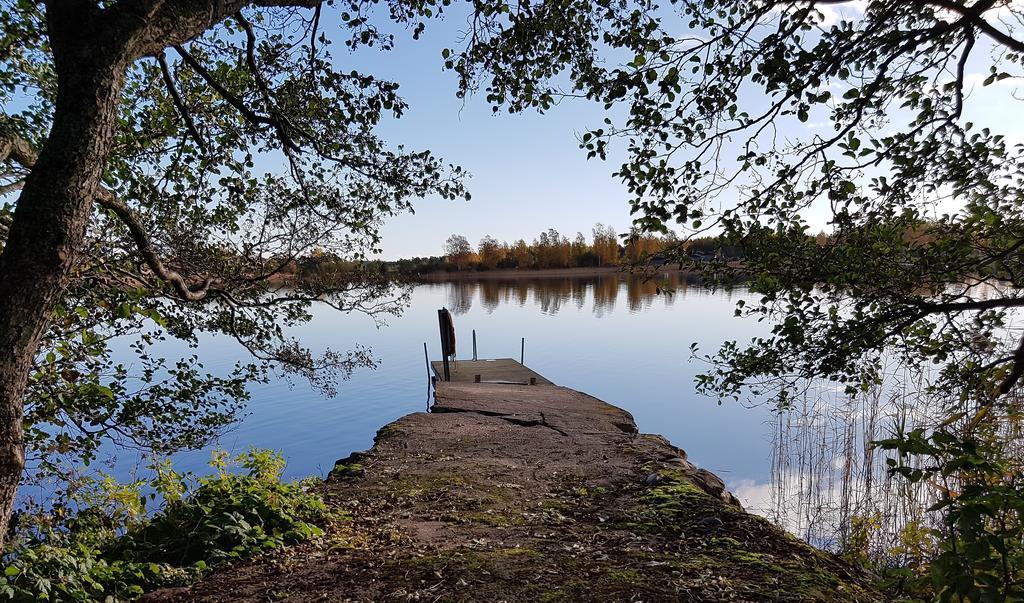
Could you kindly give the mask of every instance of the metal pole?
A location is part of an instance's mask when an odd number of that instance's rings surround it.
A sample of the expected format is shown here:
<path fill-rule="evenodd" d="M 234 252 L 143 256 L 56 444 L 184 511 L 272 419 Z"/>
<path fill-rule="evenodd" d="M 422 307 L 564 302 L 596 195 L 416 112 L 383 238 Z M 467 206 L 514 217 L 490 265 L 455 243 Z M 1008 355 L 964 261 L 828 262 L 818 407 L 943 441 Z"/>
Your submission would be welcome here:
<path fill-rule="evenodd" d="M 423 346 L 428 379 L 432 376 L 432 369 L 430 364 L 428 352 L 427 348 L 427 344 L 428 343 L 424 342 Z"/>
<path fill-rule="evenodd" d="M 521 340 L 521 359 L 519 363 L 524 364 L 525 339 L 525 337 L 524 336 Z"/>
<path fill-rule="evenodd" d="M 473 352 L 473 360 L 476 361 L 478 360 L 477 355 L 477 342 L 475 328 L 472 332 Z"/>
<path fill-rule="evenodd" d="M 444 379 L 446 381 L 450 381 L 450 375 L 449 354 L 450 344 L 448 341 L 448 336 L 444 318 L 446 310 L 442 308 L 438 312 L 440 336 L 441 342 Z"/>

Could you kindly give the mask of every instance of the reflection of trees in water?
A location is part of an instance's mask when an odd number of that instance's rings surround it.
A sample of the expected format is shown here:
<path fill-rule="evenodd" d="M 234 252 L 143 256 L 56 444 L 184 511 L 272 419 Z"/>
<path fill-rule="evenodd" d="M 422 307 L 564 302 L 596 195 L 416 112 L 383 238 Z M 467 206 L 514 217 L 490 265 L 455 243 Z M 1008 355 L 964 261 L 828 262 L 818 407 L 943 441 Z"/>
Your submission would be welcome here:
<path fill-rule="evenodd" d="M 481 303 L 485 310 L 490 314 L 503 302 L 508 303 L 510 296 L 510 289 L 504 286 L 499 282 L 484 280 L 479 283 L 481 295 Z"/>
<path fill-rule="evenodd" d="M 626 281 L 626 289 L 627 305 L 630 311 L 637 312 L 649 307 L 654 296 L 657 295 L 660 288 L 659 284 L 655 279 L 635 278 L 631 278 Z"/>
<path fill-rule="evenodd" d="M 531 289 L 531 284 L 526 281 L 517 281 L 512 288 L 515 296 L 515 298 L 520 306 L 525 306 L 526 303 L 529 297 L 529 293 Z"/>
<path fill-rule="evenodd" d="M 461 315 L 467 313 L 471 308 L 474 294 L 478 286 L 478 282 L 472 281 L 457 280 L 449 283 L 448 292 L 448 309 L 455 315 Z"/>
<path fill-rule="evenodd" d="M 561 307 L 562 303 L 571 299 L 573 288 L 572 279 L 568 278 L 559 278 L 557 279 L 543 279 L 543 286 L 539 286 L 534 289 L 534 297 L 542 312 L 549 314 L 556 314 Z"/>
<path fill-rule="evenodd" d="M 625 288 L 627 306 L 632 311 L 639 311 L 650 307 L 657 297 L 666 305 L 671 306 L 677 298 L 684 296 L 691 285 L 699 285 L 699 279 L 673 271 L 648 278 L 630 275 L 617 274 L 583 277 L 554 277 L 463 280 L 447 282 L 449 308 L 455 315 L 464 314 L 471 309 L 474 295 L 479 291 L 481 306 L 490 314 L 503 303 L 517 303 L 522 307 L 532 298 L 534 304 L 545 314 L 557 314 L 565 304 L 571 302 L 576 309 L 584 309 L 589 301 L 597 317 L 614 310 L 620 293 Z"/>
<path fill-rule="evenodd" d="M 571 286 L 571 290 L 572 300 L 578 309 L 582 310 L 586 303 L 589 281 L 582 279 L 572 279 Z"/>
<path fill-rule="evenodd" d="M 600 317 L 607 313 L 611 312 L 614 308 L 618 295 L 620 280 L 618 276 L 610 277 L 600 277 L 595 280 L 592 287 L 593 293 L 593 308 L 594 314 Z"/>

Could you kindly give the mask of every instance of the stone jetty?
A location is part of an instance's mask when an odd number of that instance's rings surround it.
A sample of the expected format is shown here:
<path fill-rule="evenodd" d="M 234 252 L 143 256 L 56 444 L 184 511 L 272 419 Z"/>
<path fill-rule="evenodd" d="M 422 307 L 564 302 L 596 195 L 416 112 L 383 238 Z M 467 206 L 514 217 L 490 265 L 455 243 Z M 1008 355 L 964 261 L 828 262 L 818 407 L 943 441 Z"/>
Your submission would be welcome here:
<path fill-rule="evenodd" d="M 191 588 L 162 591 L 148 596 L 151 601 L 875 601 L 882 600 L 869 581 L 832 555 L 815 549 L 743 509 L 717 476 L 690 463 L 685 452 L 658 435 L 640 434 L 630 413 L 577 391 L 559 386 L 439 382 L 432 412 L 410 414 L 380 429 L 371 450 L 340 459 L 322 488 L 339 516 L 323 538 L 217 572 Z"/>

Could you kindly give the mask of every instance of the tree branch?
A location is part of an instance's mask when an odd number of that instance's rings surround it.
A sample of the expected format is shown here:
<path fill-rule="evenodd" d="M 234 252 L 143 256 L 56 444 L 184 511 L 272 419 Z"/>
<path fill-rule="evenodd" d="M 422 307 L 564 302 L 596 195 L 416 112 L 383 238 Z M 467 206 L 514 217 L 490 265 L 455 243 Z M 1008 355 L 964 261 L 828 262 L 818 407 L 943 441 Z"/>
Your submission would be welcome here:
<path fill-rule="evenodd" d="M 322 9 L 322 5 L 318 4 L 315 9 L 314 16 L 312 21 L 310 37 L 310 59 L 311 65 L 314 61 L 316 56 L 316 40 L 318 32 Z"/>
<path fill-rule="evenodd" d="M 98 205 L 112 211 L 127 227 L 139 252 L 143 257 L 147 265 L 157 277 L 171 284 L 180 297 L 188 301 L 198 301 L 205 298 L 213 281 L 211 277 L 206 277 L 202 282 L 191 287 L 179 273 L 165 266 L 158 255 L 144 226 L 135 212 L 116 197 L 113 193 L 106 189 L 100 187 L 97 199 Z"/>
<path fill-rule="evenodd" d="M 1016 52 L 1024 52 L 1024 40 L 1017 39 L 995 27 L 982 17 L 983 13 L 993 7 L 995 3 L 991 0 L 982 0 L 971 6 L 967 6 L 953 0 L 913 0 L 913 4 L 920 6 L 933 6 L 954 13 L 965 19 L 972 25 L 1000 44 Z M 852 3 L 852 0 L 803 0 L 812 4 L 820 4 L 831 5 Z M 779 2 L 776 4 L 788 4 L 788 2 Z"/>
<path fill-rule="evenodd" d="M 132 48 L 137 56 L 156 56 L 166 48 L 186 43 L 221 21 L 249 6 L 270 8 L 274 7 L 315 8 L 321 6 L 324 0 L 176 0 L 172 2 L 164 0 L 123 0 L 107 10 L 114 29 L 132 41 Z"/>
<path fill-rule="evenodd" d="M 933 5 L 957 14 L 968 20 L 971 24 L 997 42 L 1016 52 L 1024 52 L 1024 41 L 1015 38 L 997 28 L 982 17 L 982 13 L 995 3 L 987 1 L 980 2 L 974 6 L 969 7 L 951 0 L 916 0 L 915 3 L 919 5 Z"/>
<path fill-rule="evenodd" d="M 197 301 L 205 298 L 213 281 L 208 276 L 198 285 L 191 285 L 177 272 L 165 266 L 154 248 L 152 241 L 142 222 L 133 210 L 117 198 L 114 193 L 100 186 L 95 203 L 111 211 L 126 225 L 139 252 L 152 272 L 160 279 L 170 283 L 180 297 L 188 301 Z M 0 140 L 0 161 L 12 160 L 30 170 L 35 164 L 37 156 L 30 144 L 20 137 L 10 135 Z"/>
<path fill-rule="evenodd" d="M 190 68 L 202 77 L 213 90 L 240 113 L 248 121 L 255 126 L 270 126 L 274 128 L 286 150 L 293 151 L 301 150 L 284 131 L 284 127 L 279 120 L 269 116 L 258 114 L 246 105 L 244 101 L 230 91 L 223 85 L 184 48 L 180 46 L 173 46 L 176 51 Z M 258 79 L 259 75 L 253 74 Z"/>
<path fill-rule="evenodd" d="M 29 169 L 35 164 L 36 158 L 36 153 L 29 142 L 18 136 L 14 135 L 8 135 L 0 139 L 0 162 L 10 159 L 24 167 Z"/>
<path fill-rule="evenodd" d="M 1009 373 L 1000 384 L 998 389 L 1001 395 L 1007 394 L 1020 379 L 1024 372 L 1024 337 L 1022 337 L 1020 342 L 1013 355 L 1013 365 Z"/>
<path fill-rule="evenodd" d="M 0 196 L 19 190 L 24 187 L 24 180 L 19 180 L 0 186 Z"/>
<path fill-rule="evenodd" d="M 162 75 L 173 102 L 184 122 L 189 132 L 201 150 L 204 155 L 209 153 L 207 145 L 198 130 L 191 115 L 182 98 L 173 79 L 170 69 L 167 63 L 165 55 L 162 52 L 157 59 L 160 66 Z"/>

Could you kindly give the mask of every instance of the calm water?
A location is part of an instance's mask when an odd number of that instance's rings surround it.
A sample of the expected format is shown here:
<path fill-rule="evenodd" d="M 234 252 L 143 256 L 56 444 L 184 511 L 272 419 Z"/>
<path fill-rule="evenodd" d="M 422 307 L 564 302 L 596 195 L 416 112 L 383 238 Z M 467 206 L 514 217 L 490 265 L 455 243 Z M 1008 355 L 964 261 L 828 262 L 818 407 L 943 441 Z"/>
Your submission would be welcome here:
<path fill-rule="evenodd" d="M 660 433 L 688 452 L 692 461 L 720 475 L 738 494 L 757 490 L 770 479 L 770 413 L 764 408 L 753 408 L 696 395 L 693 380 L 703 365 L 691 359 L 690 344 L 710 352 L 726 339 L 744 340 L 767 330 L 765 325 L 732 317 L 735 303 L 746 292 L 714 292 L 678 281 L 674 295 L 656 294 L 655 283 L 616 276 L 472 281 L 418 285 L 404 314 L 378 329 L 372 318 L 357 314 L 345 315 L 326 307 L 314 309 L 315 319 L 296 333 L 312 348 L 345 350 L 357 343 L 371 347 L 380 364 L 376 370 L 360 370 L 340 386 L 336 398 L 327 398 L 304 383 L 281 381 L 253 386 L 247 417 L 217 442 L 229 451 L 241 451 L 251 446 L 281 450 L 288 462 L 287 476 L 325 475 L 336 459 L 371 446 L 374 433 L 383 425 L 408 413 L 425 410 L 428 402 L 427 374 L 422 347 L 426 341 L 432 359 L 440 359 L 436 310 L 444 305 L 453 312 L 459 340 L 459 358 L 471 358 L 471 329 L 477 331 L 480 358 L 519 357 L 521 337 L 525 337 L 525 364 L 556 383 L 577 389 L 624 408 L 633 414 L 642 432 Z M 209 370 L 226 369 L 245 353 L 227 338 L 206 340 L 198 352 Z M 202 471 L 209 456 L 208 450 L 177 455 L 175 464 L 181 469 Z M 122 452 L 115 473 L 124 475 L 131 464 Z"/>

